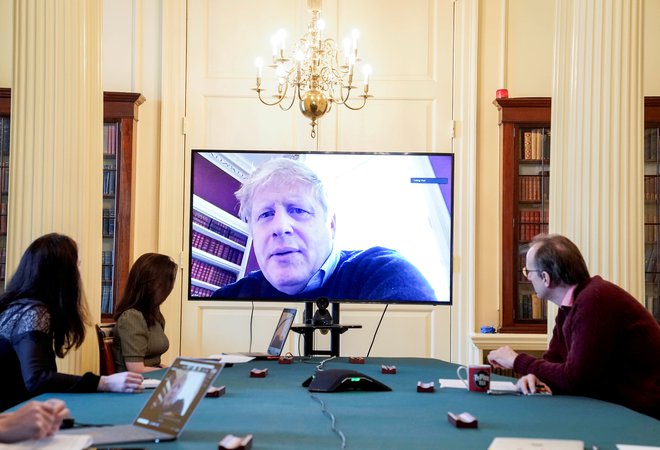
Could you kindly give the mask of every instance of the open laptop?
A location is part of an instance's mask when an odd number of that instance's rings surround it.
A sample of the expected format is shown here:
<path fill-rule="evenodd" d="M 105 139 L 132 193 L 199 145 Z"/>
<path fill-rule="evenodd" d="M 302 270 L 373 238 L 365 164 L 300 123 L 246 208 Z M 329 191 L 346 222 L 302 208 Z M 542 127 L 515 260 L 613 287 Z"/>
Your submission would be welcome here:
<path fill-rule="evenodd" d="M 288 335 L 294 320 L 297 310 L 293 308 L 284 308 L 281 314 L 278 322 L 266 352 L 240 352 L 241 355 L 253 357 L 258 360 L 261 359 L 277 359 L 281 354 L 283 349 Z"/>
<path fill-rule="evenodd" d="M 59 431 L 63 434 L 83 434 L 92 436 L 92 445 L 120 444 L 138 442 L 155 442 L 175 440 L 180 434 L 191 415 L 223 367 L 222 363 L 212 361 L 183 358 L 176 359 L 163 377 L 159 385 L 153 392 L 132 424 L 75 428 Z"/>

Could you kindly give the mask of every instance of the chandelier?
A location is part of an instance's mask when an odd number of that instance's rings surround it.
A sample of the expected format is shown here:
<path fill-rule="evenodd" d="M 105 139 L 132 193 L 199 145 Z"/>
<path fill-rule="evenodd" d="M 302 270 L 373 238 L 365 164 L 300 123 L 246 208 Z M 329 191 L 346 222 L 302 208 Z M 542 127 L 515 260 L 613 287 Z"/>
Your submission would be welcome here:
<path fill-rule="evenodd" d="M 351 36 L 344 39 L 342 52 L 335 40 L 323 36 L 325 23 L 321 16 L 321 0 L 308 0 L 308 8 L 313 16 L 305 34 L 293 44 L 290 58 L 286 54 L 286 32 L 282 29 L 271 39 L 272 49 L 272 63 L 267 66 L 274 70 L 277 81 L 276 93 L 269 99 L 261 95 L 266 89 L 262 88 L 262 71 L 264 64 L 262 57 L 256 60 L 257 74 L 255 90 L 261 102 L 269 106 L 278 106 L 285 111 L 289 110 L 297 99 L 303 115 L 311 120 L 311 137 L 316 138 L 317 119 L 332 109 L 333 103 L 341 104 L 352 110 L 359 110 L 364 107 L 368 98 L 373 97 L 369 93 L 369 78 L 372 68 L 366 64 L 362 67 L 364 75 L 363 93 L 356 93 L 357 87 L 353 84 L 356 65 L 360 61 L 357 45 L 360 31 L 354 29 Z"/>

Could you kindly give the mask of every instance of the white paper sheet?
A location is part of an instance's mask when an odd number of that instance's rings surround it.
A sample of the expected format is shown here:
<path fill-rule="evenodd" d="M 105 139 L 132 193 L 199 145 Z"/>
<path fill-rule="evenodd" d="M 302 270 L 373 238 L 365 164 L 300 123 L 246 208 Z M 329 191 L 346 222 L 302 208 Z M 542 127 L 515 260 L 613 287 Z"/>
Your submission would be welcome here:
<path fill-rule="evenodd" d="M 142 383 L 141 386 L 142 389 L 154 389 L 160 384 L 161 380 L 157 379 L 153 379 L 145 378 Z"/>
<path fill-rule="evenodd" d="M 253 357 L 237 354 L 215 354 L 207 357 L 208 359 L 212 359 L 217 360 L 224 363 L 245 363 L 253 360 L 255 358 Z"/>
<path fill-rule="evenodd" d="M 631 445 L 623 444 L 617 444 L 617 449 L 620 450 L 660 450 L 660 447 L 656 446 Z"/>
<path fill-rule="evenodd" d="M 37 440 L 30 440 L 12 444 L 0 444 L 0 449 L 25 450 L 40 450 L 44 449 L 49 450 L 81 450 L 92 445 L 92 437 L 89 435 L 67 435 L 57 434 L 51 437 Z"/>

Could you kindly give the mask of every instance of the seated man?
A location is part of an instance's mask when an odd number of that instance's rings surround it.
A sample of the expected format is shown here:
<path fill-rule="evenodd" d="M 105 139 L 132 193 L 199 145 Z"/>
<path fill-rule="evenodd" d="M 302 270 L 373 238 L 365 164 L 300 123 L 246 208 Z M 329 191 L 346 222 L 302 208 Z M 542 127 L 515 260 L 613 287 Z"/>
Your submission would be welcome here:
<path fill-rule="evenodd" d="M 326 297 L 330 299 L 370 300 L 435 301 L 435 293 L 420 271 L 396 251 L 380 247 L 350 251 L 335 249 L 334 244 L 336 218 L 330 211 L 324 185 L 317 175 L 303 163 L 285 158 L 274 158 L 263 164 L 253 172 L 236 193 L 240 206 L 239 216 L 247 222 L 253 239 L 253 247 L 260 270 L 255 271 L 234 283 L 221 288 L 213 294 L 212 298 L 280 299 L 284 297 L 311 299 Z"/>
<path fill-rule="evenodd" d="M 598 276 L 590 277 L 585 261 L 575 244 L 565 237 L 558 235 L 538 235 L 531 241 L 523 273 L 532 284 L 539 298 L 551 301 L 559 307 L 549 348 L 540 359 L 524 353 L 518 354 L 507 346 L 491 351 L 487 358 L 494 366 L 513 370 L 524 375 L 517 383 L 523 393 L 534 393 L 537 385 L 546 385 L 555 393 L 587 396 L 623 405 L 660 420 L 660 325 L 648 311 L 626 291 Z"/>

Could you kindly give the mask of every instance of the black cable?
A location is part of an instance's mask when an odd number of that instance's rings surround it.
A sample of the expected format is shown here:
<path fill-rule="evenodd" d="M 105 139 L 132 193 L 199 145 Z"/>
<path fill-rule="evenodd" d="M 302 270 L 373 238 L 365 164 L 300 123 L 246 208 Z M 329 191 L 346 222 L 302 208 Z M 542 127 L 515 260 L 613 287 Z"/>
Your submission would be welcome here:
<path fill-rule="evenodd" d="M 346 439 L 345 435 L 341 430 L 336 427 L 336 421 L 335 417 L 331 412 L 326 409 L 324 402 L 315 395 L 311 394 L 310 397 L 316 401 L 320 403 L 321 407 L 322 413 L 331 419 L 331 430 L 335 433 L 340 437 L 341 441 L 341 448 L 344 449 L 346 448 Z"/>
<path fill-rule="evenodd" d="M 386 312 L 389 304 L 386 304 L 374 334 L 373 338 L 368 351 L 366 357 L 369 357 L 370 353 L 370 352 L 375 341 L 376 336 L 383 319 Z"/>

